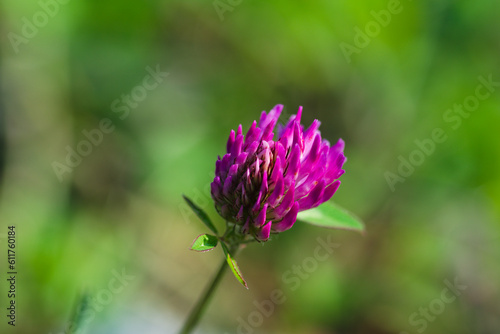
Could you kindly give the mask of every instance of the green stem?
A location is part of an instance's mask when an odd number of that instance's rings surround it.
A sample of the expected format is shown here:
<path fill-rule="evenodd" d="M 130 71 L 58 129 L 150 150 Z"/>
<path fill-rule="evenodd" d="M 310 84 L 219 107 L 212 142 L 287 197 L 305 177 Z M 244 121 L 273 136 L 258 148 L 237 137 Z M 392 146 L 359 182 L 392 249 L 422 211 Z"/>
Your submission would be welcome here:
<path fill-rule="evenodd" d="M 199 300 L 187 319 L 180 333 L 181 334 L 189 334 L 194 329 L 204 312 L 207 306 L 209 301 L 216 289 L 228 266 L 225 258 L 216 275 L 210 284 L 205 291 L 203 296 Z"/>

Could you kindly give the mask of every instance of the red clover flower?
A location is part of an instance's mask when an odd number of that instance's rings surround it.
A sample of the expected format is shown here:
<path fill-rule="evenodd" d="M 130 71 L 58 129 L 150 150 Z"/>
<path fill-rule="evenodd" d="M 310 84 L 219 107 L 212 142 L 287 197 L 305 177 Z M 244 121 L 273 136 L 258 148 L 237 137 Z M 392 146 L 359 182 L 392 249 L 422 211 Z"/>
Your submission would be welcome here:
<path fill-rule="evenodd" d="M 244 137 L 241 124 L 236 131 L 232 130 L 227 143 L 227 153 L 216 161 L 215 177 L 211 185 L 211 192 L 217 211 L 227 222 L 235 224 L 238 233 L 252 235 L 257 241 L 267 241 L 272 233 L 282 232 L 291 228 L 296 221 L 298 212 L 316 207 L 332 197 L 340 185 L 339 177 L 344 173 L 342 167 L 346 159 L 343 153 L 344 143 L 341 138 L 333 147 L 327 140 L 321 138 L 319 120 L 314 120 L 307 130 L 300 124 L 302 109 L 300 106 L 296 115 L 292 115 L 285 126 L 278 125 L 276 141 L 273 131 L 283 109 L 283 105 L 276 105 L 268 114 L 263 110 L 259 122 L 254 121 Z"/>

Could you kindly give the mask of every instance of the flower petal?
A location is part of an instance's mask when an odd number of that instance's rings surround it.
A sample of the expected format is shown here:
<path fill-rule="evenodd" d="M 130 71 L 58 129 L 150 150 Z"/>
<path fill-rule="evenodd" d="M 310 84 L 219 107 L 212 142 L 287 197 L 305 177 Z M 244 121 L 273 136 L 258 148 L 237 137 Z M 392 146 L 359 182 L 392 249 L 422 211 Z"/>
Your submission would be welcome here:
<path fill-rule="evenodd" d="M 237 221 L 241 221 L 243 217 L 243 213 L 244 207 L 243 205 L 241 206 L 240 207 L 240 208 L 237 215 L 236 214 L 236 219 Z"/>
<path fill-rule="evenodd" d="M 216 198 L 220 196 L 221 192 L 221 184 L 220 177 L 218 176 L 216 176 L 211 184 L 211 192 L 213 197 Z"/>
<path fill-rule="evenodd" d="M 234 159 L 236 159 L 241 152 L 243 141 L 243 135 L 239 134 L 236 137 L 235 142 L 231 148 L 231 157 Z"/>
<path fill-rule="evenodd" d="M 228 177 L 230 177 L 234 178 L 236 175 L 238 171 L 239 165 L 235 164 L 233 164 L 230 168 L 228 173 Z"/>
<path fill-rule="evenodd" d="M 252 124 L 245 137 L 245 142 L 244 140 L 245 146 L 245 147 L 249 145 L 253 142 L 260 139 L 261 135 L 262 132 L 260 128 L 257 127 L 257 123 L 255 120 Z"/>
<path fill-rule="evenodd" d="M 312 145 L 309 149 L 309 151 L 306 157 L 302 160 L 298 178 L 302 178 L 305 175 L 307 174 L 314 168 L 320 157 L 321 141 L 320 135 L 316 135 Z M 305 150 L 304 153 L 302 154 L 305 154 Z"/>
<path fill-rule="evenodd" d="M 267 202 L 269 203 L 270 207 L 274 208 L 279 202 L 279 201 L 283 195 L 284 191 L 284 186 L 283 177 L 280 173 L 277 178 L 274 189 L 272 193 L 268 198 Z"/>
<path fill-rule="evenodd" d="M 235 131 L 233 130 L 231 130 L 227 143 L 226 147 L 227 149 L 227 153 L 231 152 L 232 147 L 235 141 Z"/>
<path fill-rule="evenodd" d="M 283 109 L 283 105 L 277 105 L 268 113 L 270 114 L 266 114 L 264 110 L 264 112 L 262 112 L 260 120 L 258 126 L 262 129 L 264 129 L 268 127 L 268 125 L 274 122 L 273 129 Z"/>
<path fill-rule="evenodd" d="M 216 160 L 216 164 L 215 175 L 218 176 L 221 172 L 221 166 L 222 162 L 220 158 L 220 157 L 219 155 L 217 162 Z"/>
<path fill-rule="evenodd" d="M 297 218 L 297 216 L 299 209 L 299 205 L 296 201 L 290 210 L 281 221 L 273 224 L 273 230 L 277 231 L 278 232 L 282 232 L 287 230 L 291 228 L 295 222 Z"/>
<path fill-rule="evenodd" d="M 246 153 L 247 151 L 249 157 L 253 156 L 257 151 L 259 147 L 260 143 L 257 141 L 253 141 L 246 150 Z"/>
<path fill-rule="evenodd" d="M 300 166 L 300 148 L 298 144 L 296 144 L 292 150 L 290 155 L 288 158 L 288 164 L 285 179 L 284 178 L 285 184 L 285 188 L 286 188 L 291 185 L 292 181 L 295 181 L 298 175 L 299 170 Z"/>
<path fill-rule="evenodd" d="M 297 113 L 295 117 L 294 121 L 300 124 L 301 118 L 303 107 L 301 106 L 299 106 Z"/>
<path fill-rule="evenodd" d="M 325 202 L 331 199 L 339 187 L 341 182 L 340 180 L 337 180 L 330 185 L 325 188 L 322 199 L 320 204 Z"/>
<path fill-rule="evenodd" d="M 235 163 L 239 165 L 243 164 L 246 160 L 248 156 L 248 152 L 241 152 L 243 153 L 239 154 L 235 161 Z"/>
<path fill-rule="evenodd" d="M 246 221 L 241 230 L 241 232 L 245 234 L 249 232 L 250 224 L 250 217 L 248 217 Z"/>
<path fill-rule="evenodd" d="M 230 193 L 232 190 L 232 178 L 233 177 L 229 176 L 224 180 L 223 191 L 223 195 L 227 197 L 229 197 Z"/>
<path fill-rule="evenodd" d="M 273 131 L 275 127 L 280 115 L 283 108 L 283 105 L 277 105 L 271 110 L 262 124 L 259 123 L 260 128 L 263 129 L 263 133 L 261 139 L 261 140 L 266 141 L 272 140 L 274 135 L 272 131 Z"/>
<path fill-rule="evenodd" d="M 277 156 L 274 165 L 270 178 L 269 182 L 271 183 L 275 183 L 277 181 L 278 177 L 283 175 L 283 172 L 281 164 L 281 160 L 279 156 Z"/>
<path fill-rule="evenodd" d="M 286 162 L 286 151 L 284 147 L 280 142 L 276 142 L 275 144 L 275 148 L 274 153 L 276 157 L 279 157 L 282 169 L 283 167 L 284 169 Z"/>
<path fill-rule="evenodd" d="M 262 194 L 262 198 L 267 195 L 268 189 L 267 173 L 263 173 L 263 177 L 261 185 L 260 191 Z"/>
<path fill-rule="evenodd" d="M 294 202 L 294 187 L 291 187 L 285 195 L 281 203 L 276 207 L 274 211 L 277 217 L 275 218 L 279 218 L 282 217 L 289 211 L 292 206 Z"/>
<path fill-rule="evenodd" d="M 328 164 L 327 167 L 327 171 L 325 174 L 325 180 L 327 184 L 331 184 L 334 180 L 339 178 L 344 172 L 345 171 L 341 169 L 346 160 L 345 155 L 344 157 L 343 153 L 339 153 L 336 158 L 333 162 Z"/>
<path fill-rule="evenodd" d="M 252 211 L 255 213 L 260 211 L 261 205 L 262 194 L 260 191 L 256 200 L 253 207 L 252 206 Z"/>
<path fill-rule="evenodd" d="M 267 202 L 263 207 L 259 214 L 255 220 L 254 222 L 255 226 L 260 227 L 263 225 L 264 225 L 266 218 L 266 214 L 268 206 Z"/>
<path fill-rule="evenodd" d="M 299 205 L 299 210 L 302 211 L 312 208 L 321 198 L 325 188 L 325 181 L 321 179 L 315 186 L 307 196 L 303 198 L 298 201 Z"/>
<path fill-rule="evenodd" d="M 262 227 L 257 233 L 256 236 L 259 241 L 267 241 L 269 238 L 271 230 L 272 224 L 272 222 L 270 221 Z"/>
<path fill-rule="evenodd" d="M 332 147 L 332 151 L 329 153 L 332 154 L 335 152 L 338 153 L 343 151 L 345 146 L 345 142 L 340 138 L 339 139 L 335 145 L 333 146 Z"/>
<path fill-rule="evenodd" d="M 304 143 L 302 133 L 302 131 L 298 122 L 294 122 L 293 131 L 293 137 L 292 146 L 295 146 L 297 143 L 299 146 L 302 153 L 304 147 Z"/>

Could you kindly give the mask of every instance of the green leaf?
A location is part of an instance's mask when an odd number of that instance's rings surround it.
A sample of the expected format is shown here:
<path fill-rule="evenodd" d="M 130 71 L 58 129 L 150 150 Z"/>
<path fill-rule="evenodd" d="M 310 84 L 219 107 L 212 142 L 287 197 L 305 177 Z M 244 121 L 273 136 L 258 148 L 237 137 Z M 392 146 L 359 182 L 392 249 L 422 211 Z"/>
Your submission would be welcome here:
<path fill-rule="evenodd" d="M 297 221 L 301 221 L 309 224 L 327 228 L 353 230 L 361 232 L 364 232 L 364 225 L 360 220 L 351 213 L 344 209 L 330 202 L 327 202 L 315 208 L 298 213 Z"/>
<path fill-rule="evenodd" d="M 215 236 L 208 234 L 201 234 L 194 240 L 190 250 L 192 250 L 200 252 L 205 252 L 209 251 L 213 249 L 217 246 L 218 242 L 218 238 Z"/>
<path fill-rule="evenodd" d="M 182 195 L 184 199 L 190 207 L 194 212 L 209 229 L 216 234 L 218 234 L 217 230 L 211 221 L 207 214 L 185 195 Z"/>
<path fill-rule="evenodd" d="M 247 283 L 246 282 L 240 270 L 236 261 L 231 255 L 227 247 L 224 243 L 221 243 L 221 245 L 225 254 L 226 258 L 226 260 L 232 271 L 234 275 L 243 286 L 247 289 L 248 289 Z"/>

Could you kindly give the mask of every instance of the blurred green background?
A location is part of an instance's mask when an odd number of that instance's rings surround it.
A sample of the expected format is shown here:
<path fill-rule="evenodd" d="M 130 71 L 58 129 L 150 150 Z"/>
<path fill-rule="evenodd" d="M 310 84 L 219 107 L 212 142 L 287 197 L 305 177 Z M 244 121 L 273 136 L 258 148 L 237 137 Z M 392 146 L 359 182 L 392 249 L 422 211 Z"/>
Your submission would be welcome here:
<path fill-rule="evenodd" d="M 202 255 L 187 250 L 194 237 L 207 231 L 182 203 L 181 193 L 191 196 L 221 227 L 207 188 L 213 177 L 216 156 L 224 153 L 228 132 L 242 123 L 245 132 L 253 120 L 279 103 L 286 105 L 283 122 L 302 105 L 304 126 L 319 118 L 323 136 L 332 142 L 341 137 L 346 141 L 346 172 L 333 200 L 360 216 L 366 223 L 366 235 L 298 225 L 266 244 L 249 246 L 237 259 L 251 289 L 245 291 L 231 275 L 226 276 L 197 333 L 427 333 L 498 333 L 500 329 L 500 140 L 500 66 L 500 3 L 496 1 L 316 1 L 295 3 L 288 1 L 259 2 L 231 0 L 203 1 L 25 1 L 3 0 L 0 4 L 0 304 L 2 333 L 66 333 L 71 324 L 80 323 L 87 333 L 175 333 L 223 258 L 220 249 Z M 16 327 L 7 325 L 7 226 L 16 225 Z M 283 276 L 312 257 L 319 237 L 339 244 L 334 253 L 292 287 Z M 267 316 L 257 307 L 278 288 L 286 299 Z M 434 129 L 443 129 L 442 141 L 431 141 Z M 453 293 L 443 291 L 456 282 L 460 288 Z M 465 105 L 460 114 L 455 105 Z M 485 86 L 482 80 L 495 82 Z"/>

